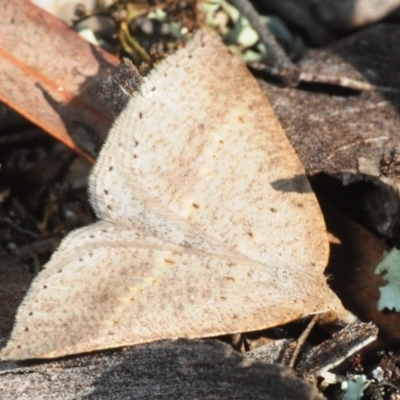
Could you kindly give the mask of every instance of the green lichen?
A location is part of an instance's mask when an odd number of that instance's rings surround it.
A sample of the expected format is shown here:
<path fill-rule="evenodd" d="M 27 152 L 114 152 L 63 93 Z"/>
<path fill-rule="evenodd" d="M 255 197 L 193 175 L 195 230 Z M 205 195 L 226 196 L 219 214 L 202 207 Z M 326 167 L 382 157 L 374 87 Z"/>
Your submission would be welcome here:
<path fill-rule="evenodd" d="M 385 279 L 388 283 L 387 285 L 379 288 L 380 292 L 380 298 L 378 302 L 378 310 L 381 311 L 384 309 L 393 310 L 400 313 L 400 251 L 395 248 L 389 252 L 375 270 L 375 274 L 383 274 Z"/>

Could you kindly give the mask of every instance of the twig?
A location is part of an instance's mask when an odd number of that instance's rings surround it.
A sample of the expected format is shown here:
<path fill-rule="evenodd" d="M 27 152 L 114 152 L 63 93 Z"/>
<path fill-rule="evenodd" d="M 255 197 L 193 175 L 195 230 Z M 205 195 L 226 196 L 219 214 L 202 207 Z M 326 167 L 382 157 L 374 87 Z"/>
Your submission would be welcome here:
<path fill-rule="evenodd" d="M 297 345 L 295 350 L 294 351 L 289 364 L 289 367 L 293 368 L 301 349 L 310 333 L 312 329 L 318 320 L 319 318 L 319 314 L 316 314 L 312 319 L 307 327 L 297 340 Z"/>
<path fill-rule="evenodd" d="M 332 75 L 314 74 L 313 73 L 301 72 L 299 76 L 299 80 L 305 82 L 317 83 L 335 85 L 351 89 L 358 91 L 372 91 L 393 92 L 395 93 L 400 92 L 400 88 L 386 87 L 382 86 L 378 86 L 374 84 L 354 79 Z"/>

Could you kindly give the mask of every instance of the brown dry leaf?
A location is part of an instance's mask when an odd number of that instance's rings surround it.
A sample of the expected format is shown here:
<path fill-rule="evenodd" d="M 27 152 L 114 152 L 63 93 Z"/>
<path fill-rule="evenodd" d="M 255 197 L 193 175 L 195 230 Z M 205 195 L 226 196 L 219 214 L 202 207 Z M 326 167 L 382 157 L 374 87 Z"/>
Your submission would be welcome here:
<path fill-rule="evenodd" d="M 231 55 L 218 36 L 201 30 L 187 46 L 161 64 L 143 83 L 140 95 L 132 98 L 111 131 L 90 179 L 91 202 L 100 221 L 70 234 L 34 282 L 17 315 L 17 321 L 10 341 L 1 354 L 3 359 L 45 358 L 148 342 L 166 338 L 201 337 L 263 329 L 329 310 L 336 311 L 343 322 L 354 319 L 327 285 L 323 272 L 328 259 L 328 244 L 323 218 L 301 164 L 257 83 L 239 59 Z"/>
<path fill-rule="evenodd" d="M 333 175 L 342 174 L 348 182 L 350 174 L 359 174 L 360 159 L 367 159 L 378 167 L 380 155 L 400 141 L 400 82 L 396 67 L 399 63 L 398 40 L 400 33 L 400 26 L 393 24 L 387 24 L 368 28 L 327 48 L 309 51 L 301 64 L 302 76 L 314 81 L 313 86 L 304 86 L 304 90 L 281 88 L 264 83 L 265 91 L 292 144 L 298 153 L 308 175 L 312 175 L 323 172 Z M 359 87 L 361 91 L 351 90 L 351 87 Z"/>
<path fill-rule="evenodd" d="M 315 83 L 302 86 L 304 90 L 282 89 L 263 83 L 266 93 L 292 144 L 295 148 L 309 176 L 324 173 L 340 178 L 345 185 L 363 180 L 372 182 L 376 190 L 369 195 L 358 193 L 359 213 L 369 214 L 364 217 L 366 225 L 391 239 L 396 243 L 400 243 L 398 216 L 400 212 L 399 191 L 399 178 L 384 177 L 379 168 L 382 154 L 386 154 L 390 159 L 390 150 L 399 146 L 400 140 L 400 82 L 397 67 L 399 62 L 398 41 L 400 26 L 393 24 L 386 24 L 368 28 L 325 49 L 312 50 L 302 62 L 302 77 L 307 76 Z"/>
<path fill-rule="evenodd" d="M 68 399 L 97 400 L 156 399 L 160 400 L 183 399 L 214 400 L 229 399 L 273 400 L 278 398 L 288 400 L 322 400 L 323 396 L 319 394 L 317 389 L 295 375 L 294 371 L 282 366 L 251 361 L 232 350 L 230 346 L 215 340 L 183 340 L 165 341 L 138 346 L 120 351 L 108 351 L 38 363 L 30 363 L 25 366 L 20 363 L 0 362 L 0 388 L 2 399 Z"/>
<path fill-rule="evenodd" d="M 347 308 L 353 312 L 364 321 L 372 321 L 379 327 L 379 345 L 389 349 L 392 345 L 398 345 L 400 338 L 400 313 L 393 313 L 379 312 L 377 306 L 380 295 L 379 288 L 385 285 L 385 281 L 382 276 L 375 274 L 376 267 L 383 260 L 384 252 L 389 249 L 384 243 L 360 225 L 327 203 L 321 202 L 329 231 L 340 239 L 340 244 L 332 244 L 331 249 L 331 254 L 328 271 L 333 277 L 330 284 L 340 296 Z"/>
<path fill-rule="evenodd" d="M 95 150 L 91 141 L 101 143 L 105 138 L 113 119 L 112 114 L 100 100 L 97 91 L 97 85 L 110 71 L 118 63 L 118 59 L 105 51 L 88 43 L 61 21 L 27 1 L 16 0 L 11 2 L 4 2 L 0 16 L 0 100 L 49 133 L 75 151 L 91 160 Z M 84 151 L 79 145 L 86 147 Z"/>
<path fill-rule="evenodd" d="M 306 36 L 309 42 L 315 45 L 331 42 L 334 37 L 341 33 L 349 32 L 367 25 L 376 23 L 390 16 L 392 19 L 399 18 L 399 14 L 400 0 L 382 0 L 378 1 L 364 0 L 329 0 L 325 1 L 305 0 L 300 1 L 296 0 L 262 0 L 271 12 L 297 28 L 301 32 Z"/>

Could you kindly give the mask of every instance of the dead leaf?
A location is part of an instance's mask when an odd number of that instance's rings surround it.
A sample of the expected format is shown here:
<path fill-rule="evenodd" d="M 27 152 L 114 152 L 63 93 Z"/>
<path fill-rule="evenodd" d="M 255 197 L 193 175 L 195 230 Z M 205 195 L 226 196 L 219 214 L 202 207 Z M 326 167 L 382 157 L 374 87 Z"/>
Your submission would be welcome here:
<path fill-rule="evenodd" d="M 296 0 L 269 0 L 264 2 L 268 7 L 269 10 L 294 26 L 306 36 L 309 42 L 315 45 L 320 45 L 332 41 L 333 37 L 339 33 L 348 32 L 377 22 L 388 17 L 398 16 L 398 9 L 395 16 L 395 11 L 400 5 L 400 0 L 383 0 L 379 1 L 361 0 L 335 0 L 325 1 L 305 0 L 300 1 Z"/>
<path fill-rule="evenodd" d="M 325 79 L 320 85 L 314 82 L 312 86 L 304 86 L 304 90 L 284 89 L 264 83 L 263 87 L 290 141 L 298 153 L 308 175 L 314 175 L 321 172 L 343 177 L 347 184 L 352 176 L 359 173 L 359 159 L 365 158 L 376 164 L 377 174 L 381 154 L 400 142 L 400 106 L 399 97 L 400 83 L 397 72 L 399 25 L 387 24 L 368 28 L 327 48 L 309 51 L 301 64 L 302 75 L 331 77 L 331 84 L 327 87 Z M 374 86 L 377 90 L 358 92 L 341 86 L 339 78 L 356 81 Z"/>
<path fill-rule="evenodd" d="M 125 400 L 130 398 L 139 399 L 195 399 L 206 400 L 235 399 L 270 400 L 279 398 L 287 400 L 323 400 L 317 389 L 299 378 L 287 367 L 251 361 L 233 351 L 231 347 L 215 340 L 179 340 L 153 343 L 119 351 L 98 352 L 78 357 L 72 357 L 33 364 L 26 366 L 9 362 L 0 362 L 0 383 L 2 398 L 7 399 L 73 399 Z"/>
<path fill-rule="evenodd" d="M 0 18 L 0 100 L 78 153 L 93 161 L 93 156 L 96 152 L 91 141 L 101 143 L 105 138 L 113 119 L 112 114 L 99 99 L 97 85 L 118 63 L 118 59 L 105 51 L 88 43 L 61 21 L 27 1 L 17 0 L 4 4 Z M 83 151 L 78 145 L 86 147 Z"/>
<path fill-rule="evenodd" d="M 308 342 L 301 350 L 295 368 L 297 372 L 304 376 L 305 375 L 317 377 L 339 365 L 367 345 L 376 340 L 378 329 L 371 323 L 366 323 L 356 322 L 346 326 L 340 331 L 336 333 L 329 339 L 316 346 L 311 346 Z M 280 339 L 266 344 L 246 353 L 245 356 L 253 360 L 271 363 L 278 363 L 282 365 L 289 365 L 296 348 L 292 339 Z"/>
<path fill-rule="evenodd" d="M 218 37 L 201 30 L 187 46 L 161 64 L 142 84 L 140 95 L 133 98 L 117 120 L 102 151 L 90 180 L 91 202 L 100 221 L 70 234 L 35 281 L 17 314 L 17 320 L 11 339 L 1 355 L 3 359 L 45 358 L 148 342 L 166 338 L 215 336 L 221 334 L 258 330 L 282 324 L 311 314 L 334 310 L 345 323 L 354 319 L 327 285 L 323 272 L 328 259 L 328 244 L 324 222 L 317 202 L 298 159 L 257 83 L 239 59 L 231 55 Z"/>
<path fill-rule="evenodd" d="M 378 263 L 382 260 L 384 253 L 388 248 L 384 243 L 360 225 L 336 209 L 325 202 L 321 202 L 329 231 L 339 238 L 341 243 L 332 245 L 328 273 L 332 274 L 330 284 L 339 295 L 346 307 L 358 316 L 362 321 L 372 321 L 379 327 L 379 347 L 377 342 L 375 347 L 388 348 L 399 343 L 400 337 L 400 313 L 380 313 L 377 306 L 380 294 L 379 287 L 385 285 L 385 280 L 379 275 L 374 274 Z"/>
<path fill-rule="evenodd" d="M 302 90 L 282 89 L 266 83 L 261 83 L 292 144 L 295 148 L 309 176 L 324 173 L 328 174 L 340 179 L 346 185 L 362 181 L 372 182 L 375 190 L 368 188 L 369 194 L 360 191 L 354 195 L 359 203 L 357 214 L 363 213 L 363 223 L 371 229 L 389 238 L 395 243 L 400 243 L 398 216 L 400 212 L 399 193 L 399 179 L 384 175 L 385 170 L 381 170 L 383 153 L 390 159 L 393 148 L 397 148 L 400 141 L 400 95 L 400 84 L 396 68 L 398 56 L 397 39 L 400 33 L 399 27 L 394 24 L 382 24 L 364 30 L 333 45 L 328 48 L 310 51 L 302 63 L 302 75 L 316 76 L 315 82 L 311 84 L 303 84 Z M 368 90 L 351 90 L 346 85 L 350 82 L 358 82 L 362 88 L 365 84 Z"/>

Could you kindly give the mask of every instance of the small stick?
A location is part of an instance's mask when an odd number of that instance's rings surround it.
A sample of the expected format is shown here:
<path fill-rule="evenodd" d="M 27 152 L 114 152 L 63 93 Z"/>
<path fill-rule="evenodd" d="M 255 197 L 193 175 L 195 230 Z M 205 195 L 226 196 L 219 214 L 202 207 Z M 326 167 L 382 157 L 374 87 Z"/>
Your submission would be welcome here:
<path fill-rule="evenodd" d="M 260 42 L 264 44 L 271 58 L 271 65 L 266 65 L 266 66 L 271 74 L 280 76 L 287 86 L 294 87 L 298 85 L 299 81 L 300 71 L 298 67 L 292 63 L 292 62 L 283 50 L 267 26 L 261 20 L 258 13 L 249 0 L 230 0 L 231 4 L 239 10 L 242 15 L 248 19 L 251 25 L 258 34 L 259 36 Z"/>
<path fill-rule="evenodd" d="M 300 336 L 297 341 L 297 345 L 291 358 L 289 365 L 289 367 L 293 368 L 301 349 L 310 333 L 312 329 L 318 320 L 319 318 L 319 314 L 316 314 L 311 320 L 309 324 L 302 334 Z"/>
<path fill-rule="evenodd" d="M 314 73 L 301 72 L 299 78 L 300 81 L 306 82 L 326 84 L 334 85 L 359 91 L 372 91 L 393 92 L 395 93 L 400 92 L 400 88 L 380 86 L 370 83 L 355 79 L 333 75 L 313 74 Z"/>

